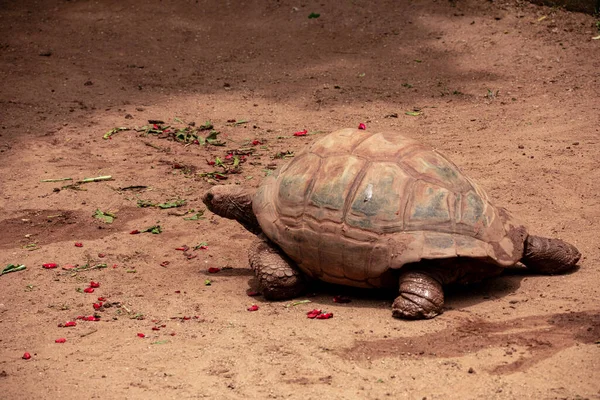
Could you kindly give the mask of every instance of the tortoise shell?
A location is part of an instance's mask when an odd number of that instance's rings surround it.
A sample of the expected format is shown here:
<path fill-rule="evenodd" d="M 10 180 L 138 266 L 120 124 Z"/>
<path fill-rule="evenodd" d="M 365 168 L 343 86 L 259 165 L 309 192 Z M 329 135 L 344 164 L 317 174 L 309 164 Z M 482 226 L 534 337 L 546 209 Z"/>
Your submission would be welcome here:
<path fill-rule="evenodd" d="M 329 282 L 362 287 L 385 287 L 386 271 L 423 260 L 469 257 L 504 267 L 514 265 L 522 256 L 527 230 L 505 210 L 492 205 L 481 188 L 461 173 L 457 166 L 436 151 L 416 141 L 396 133 L 375 133 L 354 129 L 343 129 L 327 135 L 315 142 L 261 184 L 253 201 L 253 209 L 265 235 L 279 246 L 307 275 Z"/>

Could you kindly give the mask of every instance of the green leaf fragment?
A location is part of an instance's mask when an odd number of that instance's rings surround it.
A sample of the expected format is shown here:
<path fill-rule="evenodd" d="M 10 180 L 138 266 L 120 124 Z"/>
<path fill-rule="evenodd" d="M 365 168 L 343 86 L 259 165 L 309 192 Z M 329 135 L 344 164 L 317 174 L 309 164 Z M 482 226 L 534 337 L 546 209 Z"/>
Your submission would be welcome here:
<path fill-rule="evenodd" d="M 109 212 L 104 212 L 99 209 L 97 209 L 94 214 L 93 217 L 102 221 L 105 223 L 110 224 L 113 222 L 116 217 L 117 216 L 113 213 Z"/>
<path fill-rule="evenodd" d="M 54 179 L 46 179 L 39 181 L 42 182 L 53 182 L 70 181 L 74 179 L 72 178 L 58 178 Z"/>
<path fill-rule="evenodd" d="M 190 217 L 185 217 L 184 220 L 194 221 L 195 220 L 204 219 L 203 214 L 204 214 L 204 210 L 197 212 L 192 216 Z"/>
<path fill-rule="evenodd" d="M 160 345 L 169 343 L 169 341 L 167 340 L 158 340 L 160 341 L 153 342 L 150 344 Z"/>
<path fill-rule="evenodd" d="M 137 202 L 137 206 L 141 208 L 153 207 L 157 205 L 150 200 L 146 200 L 140 199 Z"/>
<path fill-rule="evenodd" d="M 421 112 L 413 111 L 408 111 L 410 112 L 405 112 L 406 115 L 413 116 L 417 116 L 421 115 Z"/>
<path fill-rule="evenodd" d="M 75 276 L 77 272 L 90 270 L 97 269 L 107 268 L 109 266 L 105 263 L 100 263 L 102 264 L 97 264 L 93 265 L 87 264 L 80 266 L 77 267 L 70 270 L 69 269 L 69 273 L 74 273 L 70 276 Z"/>
<path fill-rule="evenodd" d="M 126 131 L 131 129 L 127 127 L 115 127 L 103 135 L 103 139 L 107 140 L 108 139 L 113 135 L 121 131 Z"/>
<path fill-rule="evenodd" d="M 290 303 L 284 306 L 287 308 L 303 304 L 311 303 L 311 300 L 305 299 L 306 300 L 301 300 Z"/>
<path fill-rule="evenodd" d="M 205 286 L 211 286 L 211 282 L 212 283 L 210 279 L 206 279 L 204 282 Z"/>
<path fill-rule="evenodd" d="M 86 183 L 95 182 L 112 180 L 112 176 L 108 175 L 109 176 L 103 176 L 88 178 L 83 179 L 80 183 Z"/>
<path fill-rule="evenodd" d="M 13 272 L 21 271 L 26 269 L 26 266 L 21 264 L 9 264 L 0 272 L 0 276 L 8 273 Z"/>
<path fill-rule="evenodd" d="M 186 200 L 177 200 L 173 201 L 164 203 L 161 203 L 157 205 L 159 208 L 164 209 L 180 207 L 186 204 Z"/>
<path fill-rule="evenodd" d="M 199 130 L 210 130 L 214 127 L 210 120 L 208 121 L 206 121 L 203 125 L 199 126 Z"/>
<path fill-rule="evenodd" d="M 202 248 L 206 248 L 208 245 L 208 243 L 206 242 L 202 242 L 192 248 L 195 250 L 202 249 Z"/>
<path fill-rule="evenodd" d="M 215 130 L 211 130 L 209 134 L 206 138 L 207 142 L 209 140 L 215 140 L 219 134 L 219 132 Z"/>
<path fill-rule="evenodd" d="M 310 19 L 315 19 L 320 17 L 320 14 L 319 13 L 315 13 L 313 12 L 308 15 L 309 20 Z"/>
<path fill-rule="evenodd" d="M 213 130 L 211 130 L 208 136 L 205 138 L 206 142 L 212 145 L 217 146 L 224 146 L 225 142 L 219 140 L 217 137 L 220 133 L 220 132 Z"/>
<path fill-rule="evenodd" d="M 162 231 L 162 229 L 160 225 L 154 225 L 141 231 L 141 233 L 148 232 L 149 232 L 153 234 L 160 234 Z"/>
<path fill-rule="evenodd" d="M 124 191 L 131 190 L 135 191 L 142 190 L 147 188 L 147 186 L 143 185 L 133 185 L 131 186 L 130 186 L 119 188 L 120 191 Z"/>
<path fill-rule="evenodd" d="M 287 150 L 286 152 L 282 151 L 275 154 L 274 157 L 276 159 L 281 159 L 294 157 L 295 155 L 293 151 Z"/>

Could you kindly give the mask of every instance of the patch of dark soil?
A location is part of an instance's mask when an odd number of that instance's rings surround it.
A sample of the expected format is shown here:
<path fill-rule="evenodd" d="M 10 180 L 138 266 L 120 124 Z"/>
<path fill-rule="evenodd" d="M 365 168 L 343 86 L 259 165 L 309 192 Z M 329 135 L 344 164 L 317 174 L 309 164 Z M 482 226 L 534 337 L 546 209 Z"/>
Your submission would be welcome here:
<path fill-rule="evenodd" d="M 2 235 L 0 235 L 0 249 L 20 247 L 35 244 L 40 245 L 69 240 L 98 239 L 123 230 L 125 223 L 143 216 L 147 212 L 142 209 L 130 207 L 119 210 L 112 224 L 107 224 L 94 219 L 91 212 L 63 210 L 24 210 L 22 215 L 0 221 L 2 228 Z"/>
<path fill-rule="evenodd" d="M 418 336 L 370 341 L 357 341 L 353 347 L 343 350 L 339 353 L 342 357 L 352 359 L 370 359 L 388 357 L 458 357 L 492 347 L 506 348 L 506 356 L 518 355 L 517 359 L 491 367 L 489 371 L 494 374 L 507 374 L 524 370 L 564 349 L 579 344 L 592 344 L 600 338 L 600 311 L 592 312 L 575 312 L 515 319 L 510 321 L 488 322 L 481 319 L 467 321 L 458 326 L 451 326 L 439 332 Z M 528 351 L 520 351 L 516 348 L 524 348 Z"/>

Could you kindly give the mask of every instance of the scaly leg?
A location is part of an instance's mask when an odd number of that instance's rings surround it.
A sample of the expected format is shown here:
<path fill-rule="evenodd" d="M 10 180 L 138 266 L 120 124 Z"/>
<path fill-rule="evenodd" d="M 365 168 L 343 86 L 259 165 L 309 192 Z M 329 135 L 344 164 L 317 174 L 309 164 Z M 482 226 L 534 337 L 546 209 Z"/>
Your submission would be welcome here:
<path fill-rule="evenodd" d="M 251 244 L 249 252 L 249 259 L 251 268 L 255 271 L 256 276 L 259 281 L 261 290 L 265 298 L 271 300 L 281 300 L 293 298 L 303 293 L 306 289 L 306 281 L 304 276 L 297 268 L 293 262 L 287 257 L 271 242 L 263 238 L 259 238 Z"/>
<path fill-rule="evenodd" d="M 435 273 L 418 270 L 409 270 L 401 273 L 399 280 L 399 295 L 395 300 L 392 307 L 394 317 L 404 319 L 427 319 L 432 318 L 442 313 L 442 308 L 444 304 L 444 295 L 442 285 L 442 280 L 435 276 Z"/>

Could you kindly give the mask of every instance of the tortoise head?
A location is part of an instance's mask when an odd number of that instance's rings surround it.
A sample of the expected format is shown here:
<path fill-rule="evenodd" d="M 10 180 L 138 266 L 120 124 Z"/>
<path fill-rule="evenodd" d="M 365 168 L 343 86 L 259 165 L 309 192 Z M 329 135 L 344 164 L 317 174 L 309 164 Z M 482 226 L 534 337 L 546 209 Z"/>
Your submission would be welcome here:
<path fill-rule="evenodd" d="M 565 273 L 577 268 L 577 264 L 581 256 L 581 254 L 577 248 L 571 244 L 559 239 L 542 237 L 529 235 L 526 241 L 522 262 L 529 268 L 537 272 L 551 275 Z"/>
<path fill-rule="evenodd" d="M 236 220 L 252 233 L 258 234 L 262 232 L 252 208 L 252 200 L 254 191 L 233 185 L 219 185 L 211 188 L 201 199 L 210 211 L 222 217 Z"/>

